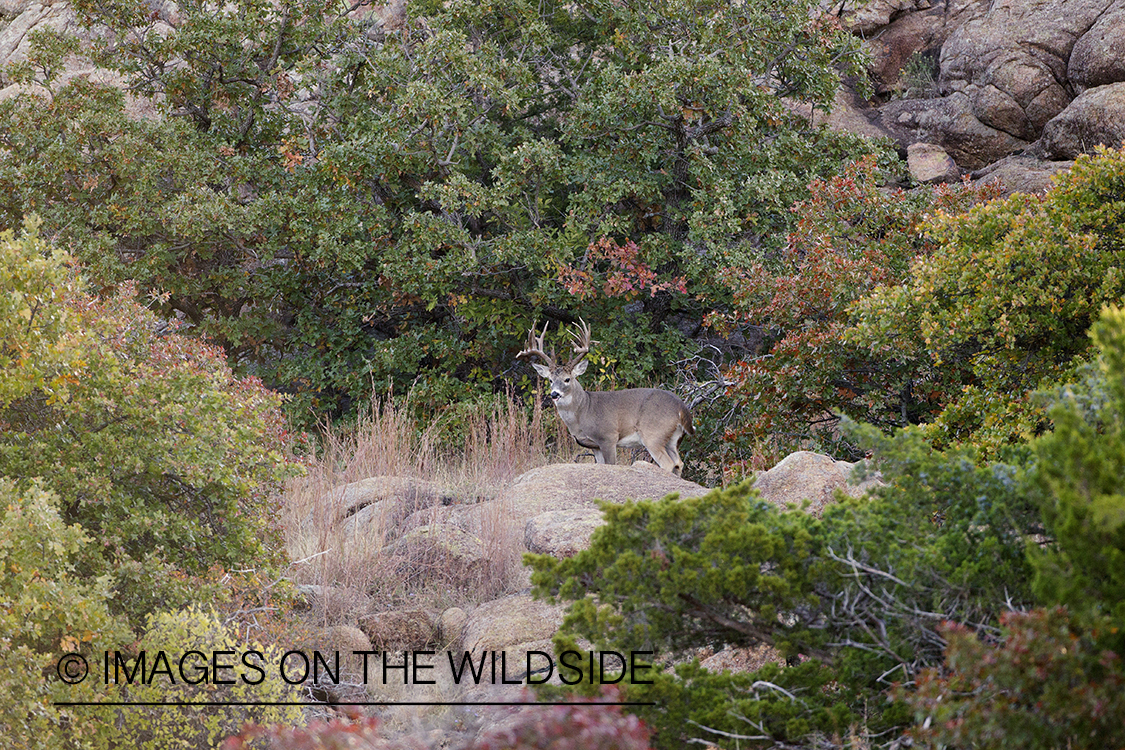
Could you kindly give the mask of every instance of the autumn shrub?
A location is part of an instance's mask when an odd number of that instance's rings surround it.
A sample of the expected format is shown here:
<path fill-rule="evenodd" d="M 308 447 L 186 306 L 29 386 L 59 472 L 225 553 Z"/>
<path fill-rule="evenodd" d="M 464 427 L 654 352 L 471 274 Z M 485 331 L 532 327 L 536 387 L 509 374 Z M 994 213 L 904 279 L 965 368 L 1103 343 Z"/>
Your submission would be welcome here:
<path fill-rule="evenodd" d="M 110 710 L 89 706 L 57 706 L 56 702 L 96 701 L 102 698 L 96 685 L 101 652 L 130 641 L 130 631 L 110 613 L 111 580 L 107 577 L 90 578 L 76 571 L 75 561 L 88 554 L 93 541 L 79 526 L 63 521 L 60 498 L 35 481 L 21 485 L 8 478 L 0 478 L 0 615 L 0 733 L 6 747 L 21 749 L 97 748 L 109 746 L 113 716 Z M 90 665 L 91 679 L 85 679 L 84 665 Z"/>
<path fill-rule="evenodd" d="M 246 639 L 210 611 L 193 607 L 177 612 L 160 612 L 147 616 L 143 636 L 135 646 L 135 657 L 108 666 L 111 684 L 106 691 L 115 700 L 136 704 L 121 708 L 116 719 L 121 743 L 156 750 L 190 749 L 214 747 L 248 723 L 303 725 L 300 705 L 303 694 L 283 679 L 281 671 L 283 649 Z M 214 704 L 194 707 L 190 703 Z"/>
<path fill-rule="evenodd" d="M 843 338 L 872 350 L 893 348 L 916 353 L 935 371 L 958 378 L 961 392 L 947 390 L 927 430 L 937 445 L 971 440 L 993 456 L 1046 430 L 1046 413 L 1032 396 L 1034 392 L 1072 379 L 1091 347 L 1086 334 L 1104 304 L 1118 302 L 1125 293 L 1125 241 L 1121 230 L 1125 223 L 1125 150 L 1100 148 L 1093 154 L 1079 157 L 1069 172 L 1056 178 L 1052 188 L 1041 196 L 1018 194 L 977 207 L 960 216 L 937 211 L 924 229 L 941 250 L 916 260 L 906 283 L 879 288 L 855 304 L 853 327 Z"/>
<path fill-rule="evenodd" d="M 944 669 L 933 668 L 920 675 L 915 689 L 899 691 L 915 712 L 914 739 L 923 747 L 969 746 L 987 749 L 1017 746 L 1031 750 L 1065 747 L 1081 750 L 1121 746 L 1125 741 L 1125 665 L 1120 652 L 1104 649 L 1099 632 L 1082 625 L 1064 607 L 1005 613 L 1002 619 L 1002 632 L 998 642 L 986 642 L 958 625 L 947 623 L 941 631 L 948 643 Z"/>
<path fill-rule="evenodd" d="M 93 542 L 78 550 L 73 560 L 78 576 L 112 578 L 111 608 L 138 624 L 147 612 L 213 598 L 221 589 L 201 584 L 213 566 L 250 566 L 266 569 L 280 562 L 282 551 L 273 509 L 280 480 L 293 474 L 287 428 L 279 410 L 280 399 L 252 378 L 234 377 L 220 349 L 180 333 L 137 302 L 129 284 L 103 300 L 90 296 L 65 257 L 37 236 L 33 221 L 18 238 L 9 231 L 0 238 L 0 275 L 4 303 L 13 314 L 4 318 L 0 383 L 4 385 L 0 409 L 0 472 L 22 489 L 36 482 L 59 497 L 58 509 L 66 524 L 78 524 Z"/>
<path fill-rule="evenodd" d="M 521 707 L 514 716 L 506 720 L 498 727 L 484 730 L 471 745 L 471 750 L 581 750 L 648 750 L 650 733 L 644 724 L 634 716 L 623 713 L 620 706 L 598 704 L 620 699 L 620 692 L 608 686 L 595 699 L 573 701 L 571 705 L 538 705 Z"/>
<path fill-rule="evenodd" d="M 837 176 L 812 181 L 809 197 L 793 205 L 795 224 L 783 248 L 750 264 L 723 269 L 720 274 L 733 293 L 731 314 L 714 313 L 709 320 L 715 328 L 752 325 L 762 334 L 761 351 L 735 362 L 725 374 L 736 410 L 723 422 L 725 448 L 733 459 L 752 462 L 743 471 L 767 468 L 792 450 L 805 448 L 855 458 L 862 452 L 838 430 L 841 415 L 888 430 L 933 419 L 961 389 L 962 373 L 954 368 L 935 366 L 922 347 L 902 346 L 896 321 L 887 319 L 888 340 L 866 346 L 849 339 L 848 330 L 858 322 L 854 304 L 881 288 L 896 289 L 910 282 L 913 264 L 939 251 L 940 244 L 926 234 L 924 222 L 929 214 L 941 210 L 953 217 L 995 194 L 994 189 L 957 186 L 924 187 L 911 191 L 883 189 L 886 172 L 873 156 L 853 163 Z M 732 460 L 728 474 L 740 468 Z"/>

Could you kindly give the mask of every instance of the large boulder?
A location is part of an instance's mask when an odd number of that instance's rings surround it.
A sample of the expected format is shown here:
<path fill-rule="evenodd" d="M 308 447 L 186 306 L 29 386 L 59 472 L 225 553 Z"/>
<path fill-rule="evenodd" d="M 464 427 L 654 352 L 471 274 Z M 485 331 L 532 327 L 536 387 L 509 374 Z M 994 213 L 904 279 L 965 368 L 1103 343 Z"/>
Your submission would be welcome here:
<path fill-rule="evenodd" d="M 533 598 L 528 594 L 521 593 L 508 596 L 481 604 L 469 613 L 462 642 L 463 648 L 478 660 L 485 654 L 491 666 L 492 655 L 496 656 L 498 670 L 501 663 L 501 654 L 509 678 L 514 679 L 527 671 L 527 652 L 540 651 L 553 655 L 554 651 L 551 641 L 562 622 L 566 607 L 559 605 L 551 605 Z M 543 658 L 532 654 L 532 669 L 540 668 L 546 663 Z"/>
<path fill-rule="evenodd" d="M 959 181 L 960 171 L 956 163 L 943 148 L 934 144 L 922 143 L 910 144 L 907 153 L 907 165 L 912 176 L 920 183 L 924 184 L 947 183 Z"/>
<path fill-rule="evenodd" d="M 1030 145 L 1029 141 L 983 123 L 973 112 L 969 95 L 959 92 L 946 97 L 929 99 L 895 100 L 884 105 L 879 109 L 881 123 L 895 138 L 903 148 L 915 142 L 926 142 L 938 145 L 947 151 L 960 167 L 967 169 L 978 169 Z"/>
<path fill-rule="evenodd" d="M 1090 151 L 1097 145 L 1120 146 L 1125 137 L 1125 81 L 1086 90 L 1073 101 L 1068 107 L 1046 124 L 1040 144 L 1044 153 L 1051 159 L 1072 159 L 1081 153 Z"/>
<path fill-rule="evenodd" d="M 1006 195 L 1017 192 L 1026 193 L 1041 193 L 1051 186 L 1054 176 L 1071 168 L 1073 161 L 1050 161 L 1039 159 L 1028 153 L 1008 156 L 970 175 L 977 185 L 998 184 Z"/>
<path fill-rule="evenodd" d="M 683 497 L 696 497 L 708 493 L 708 489 L 698 484 L 683 479 L 646 462 L 637 462 L 630 466 L 584 463 L 554 464 L 532 470 L 518 477 L 497 501 L 504 507 L 506 517 L 514 519 L 522 526 L 530 518 L 549 511 L 597 508 L 597 500 L 619 503 L 629 500 L 661 498 L 672 493 L 678 493 Z"/>
<path fill-rule="evenodd" d="M 379 651 L 424 650 L 434 645 L 440 636 L 439 616 L 437 613 L 418 609 L 406 609 L 370 613 L 359 618 L 359 628 Z"/>
<path fill-rule="evenodd" d="M 1116 0 L 1105 10 L 1074 45 L 1068 61 L 1067 77 L 1072 88 L 1079 93 L 1091 88 L 1125 81 L 1125 0 Z"/>
<path fill-rule="evenodd" d="M 835 492 L 839 490 L 852 497 L 859 497 L 882 483 L 878 477 L 869 477 L 859 484 L 851 484 L 848 480 L 856 464 L 837 460 L 825 455 L 806 451 L 801 451 L 789 455 L 775 466 L 757 477 L 754 485 L 763 499 L 779 508 L 795 505 L 800 506 L 808 501 L 807 511 L 818 517 L 827 505 L 834 501 Z"/>
<path fill-rule="evenodd" d="M 339 486 L 329 491 L 324 499 L 325 503 L 345 517 L 353 515 L 369 505 L 390 501 L 400 503 L 405 515 L 421 508 L 437 505 L 449 505 L 459 500 L 453 491 L 429 481 L 408 477 L 386 476 L 375 476 Z"/>
<path fill-rule="evenodd" d="M 455 588 L 474 588 L 494 577 L 503 566 L 503 560 L 493 556 L 484 541 L 480 537 L 452 524 L 438 523 L 414 528 L 383 548 L 380 555 L 402 580 L 417 583 L 428 581 Z"/>
<path fill-rule="evenodd" d="M 548 554 L 561 558 L 570 557 L 589 547 L 592 534 L 604 522 L 601 511 L 595 508 L 578 508 L 546 512 L 529 519 L 525 527 L 524 543 L 528 551 L 541 554 Z"/>

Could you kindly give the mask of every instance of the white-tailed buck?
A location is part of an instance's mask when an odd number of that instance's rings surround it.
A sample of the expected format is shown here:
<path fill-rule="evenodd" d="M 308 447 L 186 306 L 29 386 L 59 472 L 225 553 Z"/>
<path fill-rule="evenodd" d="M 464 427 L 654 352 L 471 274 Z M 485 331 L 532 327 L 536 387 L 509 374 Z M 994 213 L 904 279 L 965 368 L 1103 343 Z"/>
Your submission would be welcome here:
<path fill-rule="evenodd" d="M 543 350 L 547 324 L 538 338 L 533 328 L 529 333 L 526 348 L 517 354 L 517 359 L 539 358 L 542 363 L 532 361 L 533 368 L 550 383 L 550 395 L 559 415 L 578 444 L 594 451 L 596 463 L 616 464 L 616 446 L 637 447 L 643 445 L 661 468 L 679 475 L 684 467 L 676 448 L 682 436 L 694 434 L 690 409 L 673 393 L 661 389 L 641 388 L 601 392 L 587 392 L 576 380 L 587 368 L 586 356 L 592 342 L 589 326 L 583 320 L 573 333 L 575 355 L 566 365 L 560 365 Z"/>

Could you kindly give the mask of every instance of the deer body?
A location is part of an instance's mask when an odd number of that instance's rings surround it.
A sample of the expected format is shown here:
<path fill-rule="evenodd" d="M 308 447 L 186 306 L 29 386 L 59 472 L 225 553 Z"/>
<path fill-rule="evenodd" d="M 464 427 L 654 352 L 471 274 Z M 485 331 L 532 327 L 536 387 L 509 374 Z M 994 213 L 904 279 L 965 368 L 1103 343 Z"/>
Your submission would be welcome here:
<path fill-rule="evenodd" d="M 577 379 L 587 368 L 585 357 L 591 343 L 589 327 L 583 322 L 574 347 L 578 356 L 565 365 L 556 364 L 553 357 L 545 354 L 542 345 L 546 330 L 538 337 L 529 331 L 528 347 L 516 357 L 521 359 L 536 356 L 546 363 L 533 362 L 532 366 L 543 378 L 550 381 L 550 396 L 560 417 L 578 444 L 593 450 L 597 463 L 616 464 L 616 447 L 645 447 L 659 467 L 678 475 L 684 465 L 678 453 L 678 444 L 682 436 L 694 434 L 689 408 L 674 393 L 660 389 L 642 388 L 600 392 L 586 392 Z"/>

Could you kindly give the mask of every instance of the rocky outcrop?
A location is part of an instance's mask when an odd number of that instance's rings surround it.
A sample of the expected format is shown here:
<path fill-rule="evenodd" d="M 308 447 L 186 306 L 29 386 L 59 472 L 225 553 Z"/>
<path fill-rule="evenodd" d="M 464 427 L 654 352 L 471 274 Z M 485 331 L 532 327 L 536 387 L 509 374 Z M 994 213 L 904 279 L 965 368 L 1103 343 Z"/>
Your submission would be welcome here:
<path fill-rule="evenodd" d="M 448 668 L 428 674 L 438 680 L 434 686 L 412 686 L 409 697 L 393 692 L 393 686 L 368 686 L 369 699 L 501 701 L 516 700 L 527 672 L 557 681 L 559 672 L 548 678 L 549 660 L 556 657 L 553 639 L 565 615 L 565 605 L 535 600 L 528 591 L 528 571 L 518 566 L 518 558 L 525 550 L 567 558 L 589 547 L 592 536 L 603 521 L 600 503 L 661 498 L 674 492 L 685 498 L 702 496 L 710 490 L 640 461 L 632 465 L 554 464 L 521 474 L 495 499 L 469 503 L 427 483 L 383 477 L 342 485 L 318 496 L 337 529 L 347 530 L 337 541 L 361 546 L 380 571 L 395 571 L 396 577 L 455 594 L 460 606 L 378 606 L 378 596 L 361 593 L 356 602 L 369 602 L 365 612 L 334 604 L 335 611 L 350 624 L 336 634 L 371 646 L 339 650 L 374 650 L 395 654 L 394 665 L 404 651 L 448 651 L 459 665 L 470 663 L 489 672 L 485 679 L 456 681 Z M 812 452 L 795 453 L 758 477 L 755 485 L 763 499 L 777 506 L 802 505 L 810 512 L 819 515 L 839 490 L 856 497 L 877 483 L 877 479 L 853 486 L 848 480 L 854 465 Z M 750 671 L 779 658 L 768 646 L 749 649 L 729 649 L 701 656 L 711 670 Z M 303 585 L 301 589 L 318 615 L 328 615 L 329 602 L 347 599 L 347 588 Z M 493 597 L 480 597 L 511 562 L 505 554 L 516 558 L 520 576 L 511 579 Z M 319 688 L 329 700 L 361 699 L 352 685 Z M 309 646 L 330 649 L 332 632 L 321 630 Z M 365 543 L 364 533 L 376 537 L 372 544 Z M 498 683 L 491 682 L 494 661 Z M 486 600 L 473 606 L 475 596 Z"/>
<path fill-rule="evenodd" d="M 964 0 L 933 4 L 928 0 L 875 0 L 866 3 L 850 2 L 831 8 L 855 34 L 863 36 L 872 57 L 870 69 L 879 97 L 863 106 L 848 102 L 847 117 L 829 121 L 829 125 L 867 134 L 873 126 L 896 141 L 904 155 L 913 144 L 922 143 L 942 147 L 961 169 L 1004 183 L 1007 190 L 1042 190 L 1053 173 L 1070 166 L 1066 162 L 1100 144 L 1116 146 L 1125 138 L 1125 115 L 1121 86 L 1125 81 L 1125 0 Z M 933 75 L 929 85 L 918 85 L 917 75 Z M 844 122 L 862 122 L 861 127 L 850 127 Z"/>

